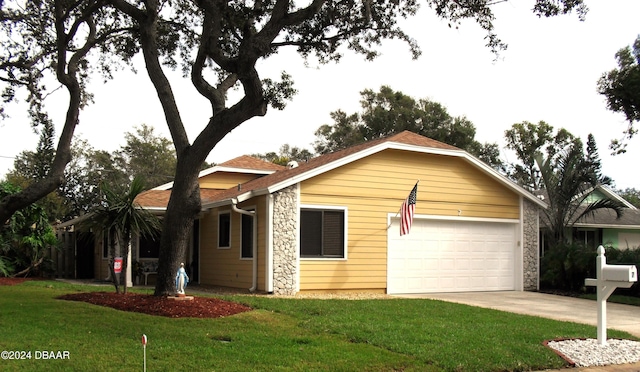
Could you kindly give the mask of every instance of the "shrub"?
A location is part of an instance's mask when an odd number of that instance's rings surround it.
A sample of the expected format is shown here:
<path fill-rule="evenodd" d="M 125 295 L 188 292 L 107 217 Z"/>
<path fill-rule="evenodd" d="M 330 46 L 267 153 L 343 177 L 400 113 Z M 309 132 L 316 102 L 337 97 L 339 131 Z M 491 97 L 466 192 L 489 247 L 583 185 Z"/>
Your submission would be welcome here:
<path fill-rule="evenodd" d="M 584 287 L 584 279 L 588 277 L 595 277 L 595 266 L 596 250 L 586 247 L 582 244 L 576 243 L 564 243 L 547 250 L 541 260 L 541 288 L 546 289 L 554 289 L 568 291 L 581 291 Z"/>

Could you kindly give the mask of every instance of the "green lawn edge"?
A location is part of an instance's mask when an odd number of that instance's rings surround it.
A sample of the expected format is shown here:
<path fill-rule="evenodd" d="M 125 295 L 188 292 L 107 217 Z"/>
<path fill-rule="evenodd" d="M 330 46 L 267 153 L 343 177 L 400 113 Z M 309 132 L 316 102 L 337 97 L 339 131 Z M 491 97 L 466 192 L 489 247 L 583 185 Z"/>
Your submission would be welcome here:
<path fill-rule="evenodd" d="M 0 350 L 31 351 L 31 359 L 1 360 L 0 371 L 141 371 L 143 361 L 142 334 L 149 336 L 146 350 L 148 371 L 192 370 L 197 371 L 522 371 L 565 367 L 566 363 L 541 342 L 561 338 L 595 338 L 596 327 L 425 299 L 328 300 L 236 295 L 215 296 L 252 306 L 255 310 L 225 318 L 211 319 L 174 319 L 120 311 L 84 303 L 55 299 L 65 293 L 114 289 L 107 287 L 75 285 L 53 281 L 29 281 L 15 286 L 0 286 L 0 328 L 4 331 L 0 341 Z M 68 352 L 69 359 L 42 359 L 42 352 Z M 624 332 L 609 331 L 610 337 L 636 339 Z M 37 350 L 41 352 L 39 360 L 35 358 Z"/>

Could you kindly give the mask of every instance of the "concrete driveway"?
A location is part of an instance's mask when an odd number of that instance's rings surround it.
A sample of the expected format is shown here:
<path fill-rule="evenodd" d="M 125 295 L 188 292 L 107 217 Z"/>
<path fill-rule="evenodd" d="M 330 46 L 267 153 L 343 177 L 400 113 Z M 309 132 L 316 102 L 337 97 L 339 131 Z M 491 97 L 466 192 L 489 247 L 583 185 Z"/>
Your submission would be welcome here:
<path fill-rule="evenodd" d="M 597 326 L 597 310 L 595 301 L 534 292 L 501 291 L 499 292 L 480 292 L 446 293 L 415 294 L 397 295 L 397 297 L 410 298 L 426 298 L 464 304 L 522 314 L 538 316 L 553 319 L 588 324 Z M 611 303 L 607 303 L 607 328 L 625 331 L 640 338 L 640 307 Z"/>

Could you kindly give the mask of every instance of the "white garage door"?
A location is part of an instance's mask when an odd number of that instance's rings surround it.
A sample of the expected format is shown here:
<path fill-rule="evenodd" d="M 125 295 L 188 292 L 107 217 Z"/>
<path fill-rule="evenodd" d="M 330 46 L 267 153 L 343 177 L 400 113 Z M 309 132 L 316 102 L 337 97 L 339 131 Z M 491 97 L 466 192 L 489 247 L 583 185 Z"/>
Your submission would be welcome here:
<path fill-rule="evenodd" d="M 517 223 L 505 223 L 415 219 L 409 235 L 399 236 L 399 220 L 395 219 L 388 231 L 388 256 L 387 289 L 388 293 L 414 293 L 515 290 L 515 259 Z"/>

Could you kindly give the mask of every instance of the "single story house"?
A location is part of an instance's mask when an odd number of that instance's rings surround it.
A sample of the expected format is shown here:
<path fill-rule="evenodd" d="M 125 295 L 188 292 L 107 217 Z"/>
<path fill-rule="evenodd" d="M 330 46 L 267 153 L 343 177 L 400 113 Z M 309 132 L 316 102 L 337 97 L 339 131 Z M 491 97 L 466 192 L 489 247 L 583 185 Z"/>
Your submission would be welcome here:
<path fill-rule="evenodd" d="M 584 202 L 589 203 L 604 199 L 611 199 L 617 201 L 624 206 L 622 215 L 619 219 L 614 211 L 606 209 L 596 211 L 593 215 L 585 217 L 574 224 L 572 237 L 582 242 L 589 247 L 596 248 L 600 245 L 621 249 L 637 249 L 640 245 L 640 210 L 617 194 L 607 186 L 601 185 L 592 189 Z"/>
<path fill-rule="evenodd" d="M 396 293 L 517 290 L 537 290 L 539 274 L 539 226 L 538 209 L 547 205 L 464 150 L 406 131 L 392 136 L 371 141 L 298 164 L 294 162 L 284 167 L 246 156 L 239 157 L 202 172 L 200 176 L 202 211 L 195 225 L 191 247 L 186 260 L 193 279 L 202 284 L 241 288 L 277 294 L 294 294 L 301 291 L 364 291 Z M 162 212 L 167 204 L 171 183 L 141 194 L 137 201 L 145 208 Z M 417 182 L 417 194 L 413 223 L 409 234 L 400 236 L 400 207 Z M 141 241 L 133 249 L 133 261 L 143 262 L 146 268 L 157 256 L 157 244 Z"/>

